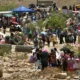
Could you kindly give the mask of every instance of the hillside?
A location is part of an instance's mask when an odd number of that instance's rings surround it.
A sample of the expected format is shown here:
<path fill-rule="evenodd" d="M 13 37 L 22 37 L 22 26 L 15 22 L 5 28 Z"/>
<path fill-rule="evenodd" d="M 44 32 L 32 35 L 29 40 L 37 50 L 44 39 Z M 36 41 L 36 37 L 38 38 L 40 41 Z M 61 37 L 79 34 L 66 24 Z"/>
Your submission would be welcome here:
<path fill-rule="evenodd" d="M 37 0 L 0 0 L 0 10 L 8 10 L 21 6 L 19 5 L 23 5 L 27 7 L 28 7 L 29 4 L 36 4 L 37 2 Z M 53 0 L 54 3 L 55 1 L 60 8 L 62 5 L 71 5 L 75 4 L 80 3 L 80 0 Z M 44 0 L 42 1 L 46 1 L 48 0 Z M 38 0 L 40 1 L 42 0 Z M 51 0 L 49 0 L 49 1 L 50 1 Z"/>

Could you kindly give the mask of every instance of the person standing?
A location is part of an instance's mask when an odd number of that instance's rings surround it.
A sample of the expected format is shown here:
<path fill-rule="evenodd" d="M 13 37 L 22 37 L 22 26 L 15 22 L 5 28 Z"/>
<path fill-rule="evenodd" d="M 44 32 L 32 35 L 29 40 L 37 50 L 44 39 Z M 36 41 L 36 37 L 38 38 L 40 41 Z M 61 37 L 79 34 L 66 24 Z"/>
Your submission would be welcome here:
<path fill-rule="evenodd" d="M 38 48 L 38 41 L 37 36 L 34 40 L 34 48 Z"/>
<path fill-rule="evenodd" d="M 55 51 L 52 49 L 51 48 L 51 52 L 49 56 L 49 63 L 50 67 L 54 67 L 57 66 L 58 63 L 56 57 Z"/>
<path fill-rule="evenodd" d="M 64 38 L 64 34 L 63 31 L 61 31 L 59 39 L 60 40 L 60 44 L 64 43 L 63 36 Z"/>
<path fill-rule="evenodd" d="M 48 34 L 46 40 L 47 38 L 47 43 L 49 47 L 50 45 L 50 36 Z"/>
<path fill-rule="evenodd" d="M 55 34 L 54 33 L 51 37 L 51 39 L 50 39 L 53 44 L 54 47 L 57 42 L 57 38 Z"/>
<path fill-rule="evenodd" d="M 5 34 L 7 26 L 7 22 L 5 18 L 4 17 L 2 21 L 3 23 L 3 33 Z"/>
<path fill-rule="evenodd" d="M 42 69 L 43 71 L 45 67 L 46 68 L 48 66 L 48 62 L 49 56 L 48 51 L 45 49 L 43 49 L 40 55 L 40 59 L 42 67 Z"/>

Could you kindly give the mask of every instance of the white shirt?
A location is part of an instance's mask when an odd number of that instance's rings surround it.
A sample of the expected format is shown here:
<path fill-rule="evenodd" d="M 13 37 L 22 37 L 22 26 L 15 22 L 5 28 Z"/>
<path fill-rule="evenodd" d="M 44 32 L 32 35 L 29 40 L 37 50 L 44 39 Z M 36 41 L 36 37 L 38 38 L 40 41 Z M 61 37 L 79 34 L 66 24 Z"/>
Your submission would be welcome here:
<path fill-rule="evenodd" d="M 60 59 L 61 57 L 61 55 L 59 51 L 57 51 L 56 54 L 56 59 Z"/>

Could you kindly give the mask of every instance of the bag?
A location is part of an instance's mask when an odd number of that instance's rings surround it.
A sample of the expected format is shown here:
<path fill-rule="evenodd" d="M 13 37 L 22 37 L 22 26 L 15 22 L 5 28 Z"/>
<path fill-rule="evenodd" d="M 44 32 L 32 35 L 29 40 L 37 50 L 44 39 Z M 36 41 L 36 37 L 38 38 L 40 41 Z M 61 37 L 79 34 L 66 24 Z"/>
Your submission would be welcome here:
<path fill-rule="evenodd" d="M 29 34 L 32 34 L 32 31 L 30 30 Z"/>
<path fill-rule="evenodd" d="M 76 69 L 74 67 L 75 61 L 71 59 L 67 61 L 68 65 L 68 71 L 75 71 Z"/>
<path fill-rule="evenodd" d="M 69 38 L 70 41 L 73 41 L 74 39 L 73 35 L 72 37 L 71 35 Z"/>
<path fill-rule="evenodd" d="M 37 61 L 37 57 L 35 53 L 34 55 L 30 56 L 30 62 L 33 63 Z"/>

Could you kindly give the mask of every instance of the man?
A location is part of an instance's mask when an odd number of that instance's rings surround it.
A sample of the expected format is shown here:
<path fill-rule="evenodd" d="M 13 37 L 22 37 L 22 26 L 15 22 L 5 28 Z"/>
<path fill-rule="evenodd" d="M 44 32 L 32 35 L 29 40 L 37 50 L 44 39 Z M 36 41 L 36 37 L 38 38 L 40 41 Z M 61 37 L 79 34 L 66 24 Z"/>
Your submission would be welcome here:
<path fill-rule="evenodd" d="M 45 67 L 46 68 L 48 65 L 48 61 L 49 55 L 47 50 L 45 49 L 43 49 L 40 55 L 41 65 L 42 65 L 42 69 L 43 71 Z"/>

